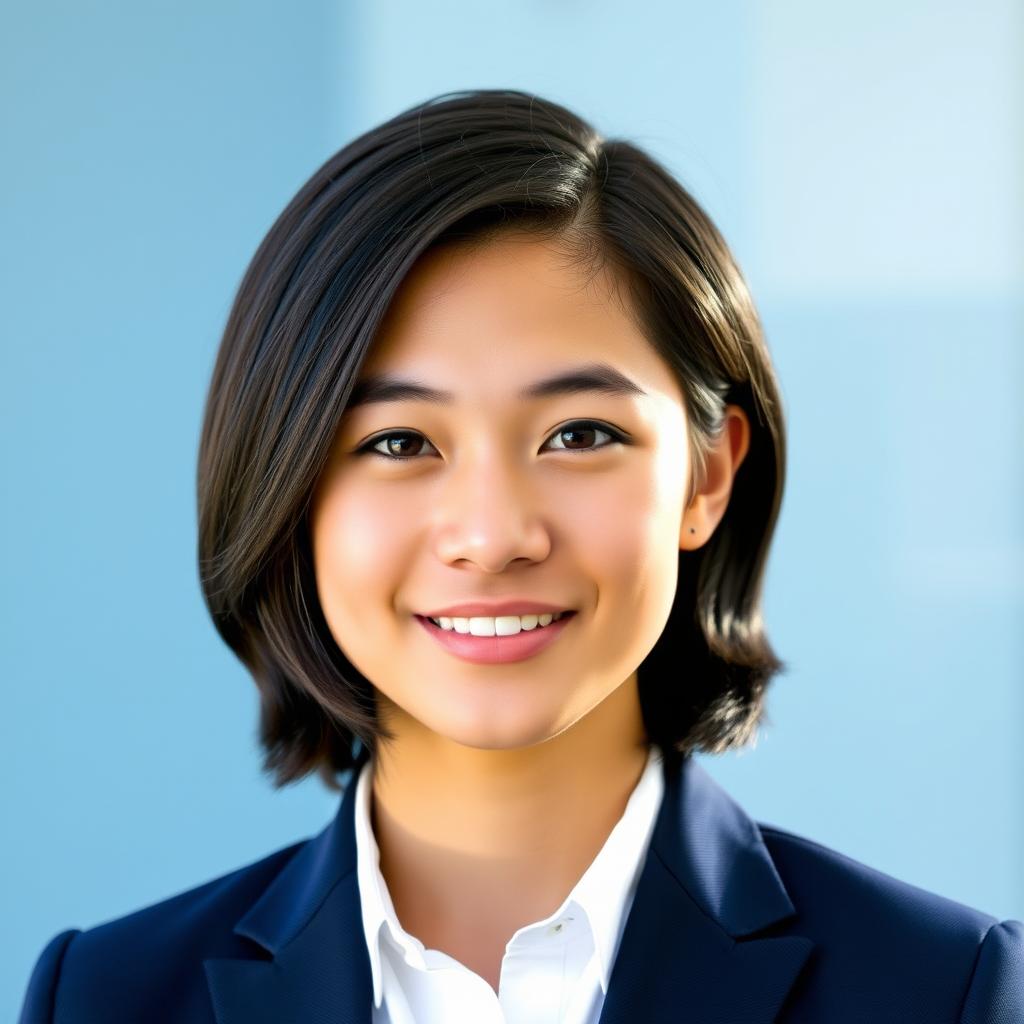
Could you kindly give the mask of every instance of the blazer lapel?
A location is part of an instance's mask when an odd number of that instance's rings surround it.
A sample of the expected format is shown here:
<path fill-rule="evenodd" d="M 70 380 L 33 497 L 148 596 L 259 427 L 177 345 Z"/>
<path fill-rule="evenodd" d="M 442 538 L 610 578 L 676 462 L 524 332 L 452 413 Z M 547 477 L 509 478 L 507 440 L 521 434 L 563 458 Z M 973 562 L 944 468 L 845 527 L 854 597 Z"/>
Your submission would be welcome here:
<path fill-rule="evenodd" d="M 217 1024 L 300 1024 L 307 1021 L 329 1021 L 333 1024 L 371 1024 L 372 982 L 363 929 L 360 898 L 357 884 L 354 821 L 355 772 L 333 821 L 295 855 L 234 928 L 234 932 L 259 944 L 272 959 L 206 959 L 204 964 Z"/>
<path fill-rule="evenodd" d="M 665 794 L 609 982 L 600 1024 L 631 1024 L 639 1019 L 651 1024 L 686 1021 L 695 1024 L 768 1024 L 773 1021 L 815 944 L 803 936 L 759 937 L 755 934 L 793 917 L 796 912 L 755 824 L 692 758 L 665 758 Z"/>
<path fill-rule="evenodd" d="M 801 936 L 768 937 L 758 934 L 793 917 L 795 910 L 754 823 L 692 758 L 664 758 L 665 793 L 610 979 L 600 1024 L 627 1024 L 689 1021 L 693 1024 L 771 1024 L 814 945 Z M 259 944 L 258 959 L 208 959 L 204 962 L 217 1024 L 289 1024 L 318 1019 L 338 1024 L 371 1024 L 372 984 L 363 930 L 356 870 L 353 774 L 334 820 L 292 858 L 235 927 L 234 932 Z"/>

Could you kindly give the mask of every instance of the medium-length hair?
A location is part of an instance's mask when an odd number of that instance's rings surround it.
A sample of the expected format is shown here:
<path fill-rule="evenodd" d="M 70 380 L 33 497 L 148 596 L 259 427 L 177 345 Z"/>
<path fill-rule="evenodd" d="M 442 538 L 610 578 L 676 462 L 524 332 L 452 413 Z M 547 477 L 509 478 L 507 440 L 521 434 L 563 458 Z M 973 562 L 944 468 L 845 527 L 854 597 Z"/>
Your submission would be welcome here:
<path fill-rule="evenodd" d="M 725 751 L 751 742 L 763 717 L 766 686 L 784 668 L 766 637 L 761 610 L 763 576 L 782 497 L 785 462 L 785 428 L 779 389 L 759 318 L 743 277 L 722 236 L 698 203 L 661 164 L 628 140 L 603 138 L 589 123 L 560 104 L 515 89 L 448 92 L 408 109 L 350 142 L 315 171 L 274 222 L 249 263 L 230 310 L 209 385 L 198 453 L 198 562 L 203 596 L 219 634 L 252 675 L 260 693 L 259 737 L 265 771 L 279 788 L 317 772 L 329 789 L 391 735 L 377 716 L 374 686 L 346 658 L 329 630 L 317 596 L 310 535 L 310 503 L 362 364 L 394 296 L 417 259 L 432 247 L 454 240 L 482 241 L 511 229 L 558 240 L 581 266 L 613 268 L 645 336 L 679 379 L 688 422 L 692 496 L 730 402 L 744 408 L 752 433 L 723 517 L 709 540 L 697 550 L 679 550 L 677 593 L 662 635 L 636 671 L 647 739 L 670 758 Z"/>

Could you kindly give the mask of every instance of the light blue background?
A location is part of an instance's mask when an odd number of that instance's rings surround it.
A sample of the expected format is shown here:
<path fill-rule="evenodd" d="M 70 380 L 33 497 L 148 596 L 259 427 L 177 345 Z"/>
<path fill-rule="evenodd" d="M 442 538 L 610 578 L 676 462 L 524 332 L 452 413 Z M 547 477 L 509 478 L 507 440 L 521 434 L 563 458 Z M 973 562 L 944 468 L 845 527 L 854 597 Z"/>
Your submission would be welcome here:
<path fill-rule="evenodd" d="M 335 798 L 313 780 L 278 793 L 258 774 L 256 687 L 216 635 L 202 603 L 195 562 L 195 459 L 204 393 L 232 294 L 262 234 L 309 174 L 343 143 L 408 106 L 449 89 L 507 86 L 566 102 L 609 136 L 626 135 L 666 162 L 718 222 L 749 278 L 778 365 L 791 435 L 791 470 L 765 592 L 770 636 L 792 671 L 776 680 L 758 748 L 704 763 L 756 818 L 802 833 L 898 877 L 1000 916 L 1024 918 L 1024 554 L 1024 303 L 1021 10 L 1012 0 L 967 3 L 653 2 L 363 3 L 76 4 L 53 6 L 7 5 L 0 44 L 3 114 L 2 204 L 4 536 L 2 680 L 4 811 L 0 1017 L 13 1020 L 36 955 L 57 930 L 96 924 L 175 894 L 320 830 L 335 811 Z"/>

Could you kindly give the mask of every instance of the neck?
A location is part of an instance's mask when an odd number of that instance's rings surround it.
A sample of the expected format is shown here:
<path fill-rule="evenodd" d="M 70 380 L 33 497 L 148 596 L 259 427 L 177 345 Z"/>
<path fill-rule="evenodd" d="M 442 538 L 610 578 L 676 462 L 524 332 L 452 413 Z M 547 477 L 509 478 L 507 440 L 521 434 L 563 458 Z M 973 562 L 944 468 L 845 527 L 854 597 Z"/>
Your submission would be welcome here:
<path fill-rule="evenodd" d="M 381 855 L 381 870 L 402 926 L 431 948 L 453 948 L 452 929 L 468 921 L 487 922 L 493 943 L 505 943 L 517 928 L 554 913 L 595 857 L 622 814 L 644 768 L 648 752 L 635 674 L 571 727 L 547 741 L 524 748 L 495 750 L 466 747 L 419 727 L 403 727 L 401 716 L 389 724 L 397 739 L 379 746 L 373 762 L 372 824 Z"/>

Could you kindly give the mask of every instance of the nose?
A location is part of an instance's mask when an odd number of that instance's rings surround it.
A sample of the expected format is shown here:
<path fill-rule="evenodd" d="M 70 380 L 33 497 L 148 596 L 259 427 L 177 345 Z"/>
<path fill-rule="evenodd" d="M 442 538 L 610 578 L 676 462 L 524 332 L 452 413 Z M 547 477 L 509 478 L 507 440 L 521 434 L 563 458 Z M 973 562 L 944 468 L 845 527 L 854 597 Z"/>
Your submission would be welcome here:
<path fill-rule="evenodd" d="M 521 558 L 539 562 L 548 556 L 551 545 L 550 531 L 541 501 L 525 472 L 514 467 L 509 459 L 481 453 L 481 457 L 472 459 L 459 471 L 453 471 L 446 479 L 435 522 L 436 553 L 441 560 L 452 565 L 468 560 L 491 574 L 501 572 L 511 561 Z"/>

